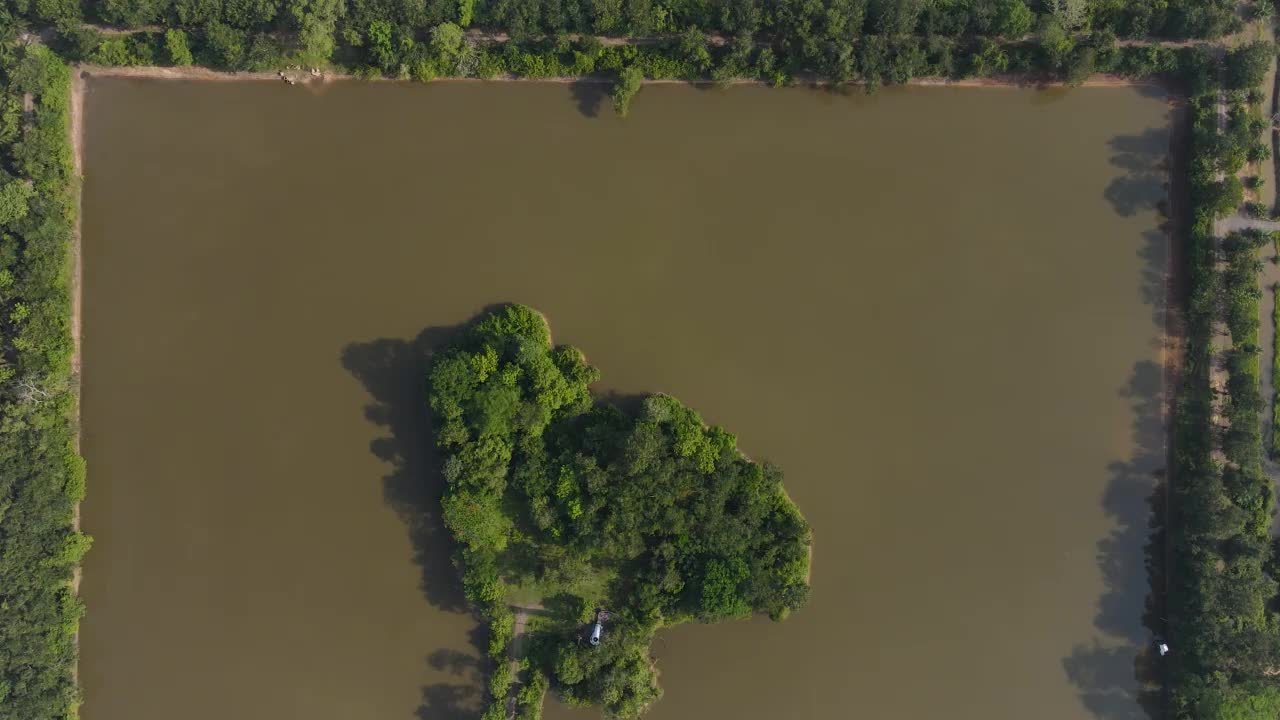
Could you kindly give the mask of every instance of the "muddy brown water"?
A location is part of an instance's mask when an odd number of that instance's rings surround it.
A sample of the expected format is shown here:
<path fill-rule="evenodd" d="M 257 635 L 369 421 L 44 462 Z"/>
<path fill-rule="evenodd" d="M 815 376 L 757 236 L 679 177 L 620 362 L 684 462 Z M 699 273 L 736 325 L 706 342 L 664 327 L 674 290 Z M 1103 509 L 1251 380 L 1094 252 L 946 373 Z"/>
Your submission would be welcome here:
<path fill-rule="evenodd" d="M 82 522 L 97 542 L 85 565 L 81 671 L 85 720 L 441 719 L 475 717 L 482 693 L 476 624 L 464 610 L 433 505 L 441 489 L 422 408 L 421 355 L 487 304 L 518 300 L 546 311 L 558 340 L 579 345 L 604 372 L 600 391 L 673 393 L 737 435 L 748 454 L 782 464 L 790 492 L 816 529 L 812 603 L 781 625 L 761 620 L 666 630 L 655 645 L 666 695 L 650 715 L 657 720 L 881 717 L 993 720 L 1140 718 L 1147 501 L 1162 465 L 1159 353 L 1165 241 L 1157 229 L 1169 108 L 1152 90 L 895 89 L 867 99 L 801 89 L 645 87 L 626 123 L 613 118 L 592 92 L 556 85 L 330 85 L 318 93 L 273 83 L 199 83 L 95 78 L 87 83 L 84 207 L 84 449 L 91 473 Z M 583 715 L 548 703 L 551 719 Z"/>

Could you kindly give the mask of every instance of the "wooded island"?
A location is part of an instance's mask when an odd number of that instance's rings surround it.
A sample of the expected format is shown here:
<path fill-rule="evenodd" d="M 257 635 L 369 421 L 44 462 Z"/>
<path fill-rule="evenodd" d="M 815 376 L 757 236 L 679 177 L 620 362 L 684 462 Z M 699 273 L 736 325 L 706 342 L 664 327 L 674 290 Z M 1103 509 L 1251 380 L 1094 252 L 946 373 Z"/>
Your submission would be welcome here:
<path fill-rule="evenodd" d="M 808 524 L 784 491 L 780 469 L 751 461 L 736 448 L 736 438 L 667 395 L 645 397 L 636 412 L 593 399 L 588 386 L 601 376 L 575 347 L 553 345 L 546 320 L 530 307 L 511 305 L 483 314 L 433 363 L 430 398 L 447 486 L 442 501 L 445 523 L 456 538 L 466 597 L 482 606 L 491 629 L 490 656 L 501 663 L 491 677 L 488 718 L 504 717 L 507 695 L 515 678 L 506 659 L 513 634 L 514 608 L 533 613 L 518 669 L 526 675 L 518 699 L 522 717 L 537 717 L 548 684 L 570 704 L 600 704 L 612 716 L 637 716 L 661 694 L 648 648 L 657 629 L 684 622 L 714 622 L 763 612 L 780 621 L 807 600 L 811 534 Z M 587 640 L 599 607 L 609 612 L 599 646 Z"/>

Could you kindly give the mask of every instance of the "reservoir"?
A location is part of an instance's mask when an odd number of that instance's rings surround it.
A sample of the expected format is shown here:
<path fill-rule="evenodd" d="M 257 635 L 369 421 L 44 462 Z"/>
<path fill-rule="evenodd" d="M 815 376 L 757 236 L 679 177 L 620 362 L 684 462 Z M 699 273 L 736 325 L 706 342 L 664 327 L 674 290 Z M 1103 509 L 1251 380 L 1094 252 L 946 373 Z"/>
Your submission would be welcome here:
<path fill-rule="evenodd" d="M 1170 104 L 1154 89 L 893 88 L 868 96 L 801 89 L 645 87 L 622 122 L 594 86 L 518 83 L 413 85 L 339 82 L 312 89 L 265 82 L 191 82 L 91 77 L 87 83 L 83 204 L 83 447 L 90 472 L 82 525 L 96 540 L 84 566 L 80 674 L 84 720 L 460 720 L 478 717 L 483 693 L 482 636 L 464 604 L 436 507 L 442 484 L 425 407 L 425 358 L 459 325 L 493 302 L 520 301 L 546 313 L 557 341 L 578 345 L 603 373 L 599 393 L 669 392 L 736 435 L 746 454 L 784 467 L 788 490 L 815 529 L 811 602 L 782 623 L 759 620 L 664 630 L 654 645 L 665 694 L 648 716 L 654 720 L 867 718 L 981 720 L 1143 719 L 1149 502 L 1164 467 L 1161 346 L 1168 251 L 1157 208 L 1165 194 Z M 551 720 L 597 716 L 547 702 Z"/>

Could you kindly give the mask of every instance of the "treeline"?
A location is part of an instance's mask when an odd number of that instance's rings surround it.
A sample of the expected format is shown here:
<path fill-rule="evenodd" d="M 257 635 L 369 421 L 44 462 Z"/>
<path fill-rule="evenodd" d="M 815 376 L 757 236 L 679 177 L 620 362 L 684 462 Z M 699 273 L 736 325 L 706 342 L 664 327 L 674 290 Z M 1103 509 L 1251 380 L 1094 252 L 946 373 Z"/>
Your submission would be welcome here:
<path fill-rule="evenodd" d="M 709 622 L 764 612 L 779 620 L 807 600 L 809 527 L 783 491 L 781 471 L 749 460 L 737 450 L 735 438 L 668 396 L 648 396 L 632 411 L 593 401 L 587 386 L 600 376 L 574 347 L 553 347 L 544 318 L 525 306 L 508 306 L 483 315 L 432 367 L 430 397 L 448 485 L 442 503 L 445 521 L 459 543 L 465 593 L 491 618 L 494 655 L 507 647 L 510 612 L 505 605 L 513 587 L 535 588 L 560 604 L 562 624 L 543 629 L 531 643 L 528 684 L 544 676 L 567 703 L 602 705 L 611 716 L 634 717 L 661 695 L 648 646 L 660 626 L 695 620 Z M 597 648 L 581 643 L 581 623 L 590 620 L 598 600 L 612 613 L 603 642 Z M 494 670 L 489 715 L 497 717 L 512 680 L 505 663 Z M 593 594 L 580 590 L 601 577 L 609 580 Z"/>
<path fill-rule="evenodd" d="M 1280 302 L 1273 302 L 1272 316 L 1273 334 L 1272 350 L 1273 358 L 1271 373 L 1272 388 L 1271 409 L 1272 416 L 1270 446 L 1269 450 L 1272 460 L 1280 460 Z M 1280 296 L 1280 283 L 1274 283 L 1270 289 L 1274 296 Z M 1278 242 L 1273 235 L 1273 243 Z"/>
<path fill-rule="evenodd" d="M 754 78 L 778 82 L 811 75 L 835 81 L 864 80 L 871 84 L 904 82 L 914 76 L 957 77 L 1029 72 L 1081 79 L 1094 71 L 1141 75 L 1170 70 L 1167 51 L 1115 46 L 1116 37 L 1213 38 L 1240 27 L 1230 0 L 1143 0 L 1121 3 L 1099 0 L 683 0 L 662 3 L 651 0 L 347 0 L 103 0 L 85 6 L 78 0 L 5 0 L 34 26 L 55 28 L 60 52 L 72 59 L 109 64 L 196 63 L 224 69 L 272 70 L 293 62 L 318 66 L 331 61 L 356 74 L 402 77 L 525 75 L 580 75 L 638 67 L 650 78 L 728 79 Z M 640 49 L 604 49 L 586 36 L 659 37 Z M 494 44 L 479 36 L 460 36 L 468 28 L 508 34 L 515 43 Z M 144 30 L 130 37 L 100 34 L 85 22 Z"/>
<path fill-rule="evenodd" d="M 20 47 L 5 14 L 0 11 L 0 719 L 73 718 L 80 697 L 72 676 L 78 655 L 74 639 L 83 608 L 71 587 L 73 572 L 89 544 L 89 538 L 73 530 L 73 513 L 84 492 L 84 467 L 76 451 L 74 418 L 76 398 L 72 383 L 69 284 L 69 254 L 76 204 L 68 131 L 69 71 L 63 62 L 41 46 Z"/>
<path fill-rule="evenodd" d="M 1240 202 L 1239 173 L 1250 141 L 1230 126 L 1238 121 L 1237 109 L 1256 82 L 1242 49 L 1228 58 L 1228 67 L 1220 68 L 1208 51 L 1189 52 L 1183 67 L 1192 126 L 1188 139 L 1189 187 L 1193 218 L 1185 241 L 1188 285 L 1185 373 L 1175 414 L 1172 499 L 1168 524 L 1169 560 L 1168 623 L 1172 653 L 1168 656 L 1170 697 L 1176 717 L 1209 720 L 1236 718 L 1273 718 L 1280 714 L 1280 687 L 1273 676 L 1280 664 L 1275 603 L 1277 592 L 1269 532 L 1272 497 L 1271 481 L 1261 469 L 1262 439 L 1259 431 L 1258 290 L 1257 248 L 1264 238 L 1256 233 L 1236 233 L 1223 240 L 1221 256 L 1214 235 L 1214 220 L 1236 212 Z M 1220 399 L 1214 387 L 1214 325 L 1221 318 L 1231 336 L 1231 348 L 1223 359 L 1227 378 Z M 1227 132 L 1219 132 L 1219 93 L 1232 108 Z M 1222 409 L 1222 417 L 1215 421 L 1215 405 Z M 1224 271 L 1216 272 L 1220 257 Z"/>

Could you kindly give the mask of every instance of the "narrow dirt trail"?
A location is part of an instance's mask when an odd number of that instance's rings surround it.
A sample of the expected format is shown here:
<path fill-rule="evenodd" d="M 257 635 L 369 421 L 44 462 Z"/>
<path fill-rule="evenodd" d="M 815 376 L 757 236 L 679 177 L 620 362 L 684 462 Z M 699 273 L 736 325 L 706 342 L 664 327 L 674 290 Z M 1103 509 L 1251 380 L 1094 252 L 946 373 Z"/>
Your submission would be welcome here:
<path fill-rule="evenodd" d="M 530 614 L 544 610 L 542 605 L 536 603 L 526 606 L 514 607 L 513 634 L 510 645 L 509 660 L 509 668 L 513 682 L 508 692 L 506 713 L 508 720 L 513 720 L 516 714 L 519 685 L 515 680 L 518 676 L 520 661 L 523 657 L 525 639 L 527 634 L 526 630 Z"/>

